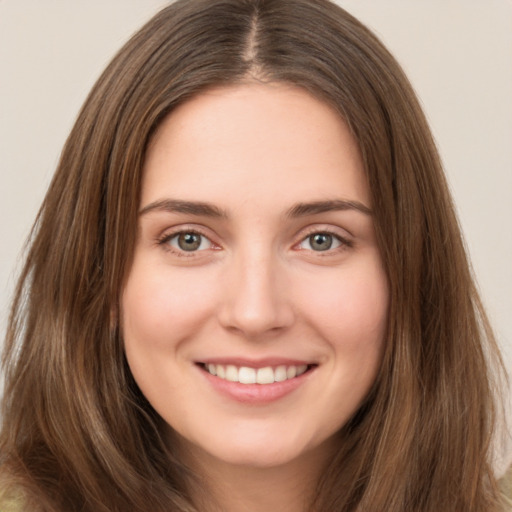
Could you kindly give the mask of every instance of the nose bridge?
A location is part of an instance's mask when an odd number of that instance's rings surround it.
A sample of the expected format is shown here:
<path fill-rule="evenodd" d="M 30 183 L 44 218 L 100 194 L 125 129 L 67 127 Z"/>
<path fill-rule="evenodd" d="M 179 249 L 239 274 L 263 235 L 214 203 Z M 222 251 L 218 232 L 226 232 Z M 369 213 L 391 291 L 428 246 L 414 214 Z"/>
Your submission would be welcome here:
<path fill-rule="evenodd" d="M 228 271 L 229 277 L 226 282 L 226 288 L 222 308 L 222 323 L 228 328 L 235 329 L 249 336 L 255 336 L 270 331 L 282 329 L 290 324 L 293 320 L 293 314 L 290 301 L 283 284 L 283 270 L 280 266 L 279 258 L 271 248 L 260 242 L 243 247 L 233 255 Z"/>

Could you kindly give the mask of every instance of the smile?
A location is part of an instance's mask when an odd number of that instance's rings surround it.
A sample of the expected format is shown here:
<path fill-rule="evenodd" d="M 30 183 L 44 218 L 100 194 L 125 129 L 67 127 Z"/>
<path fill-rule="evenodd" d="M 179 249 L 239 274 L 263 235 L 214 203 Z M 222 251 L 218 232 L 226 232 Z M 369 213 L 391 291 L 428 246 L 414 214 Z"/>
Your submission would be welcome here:
<path fill-rule="evenodd" d="M 201 366 L 210 374 L 226 381 L 250 385 L 255 384 L 266 385 L 293 379 L 305 373 L 308 369 L 308 365 L 304 364 L 300 365 L 280 365 L 275 367 L 269 366 L 258 368 L 243 366 L 216 364 L 209 363 Z"/>

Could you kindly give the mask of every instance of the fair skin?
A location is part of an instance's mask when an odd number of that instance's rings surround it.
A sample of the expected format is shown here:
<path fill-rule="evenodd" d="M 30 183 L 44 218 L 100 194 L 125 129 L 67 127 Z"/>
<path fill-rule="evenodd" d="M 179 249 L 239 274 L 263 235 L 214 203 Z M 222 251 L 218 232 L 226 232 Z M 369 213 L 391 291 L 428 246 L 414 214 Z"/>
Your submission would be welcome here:
<path fill-rule="evenodd" d="M 121 319 L 127 359 L 138 385 L 153 407 L 178 435 L 180 449 L 188 464 L 201 476 L 221 511 L 304 510 L 314 490 L 314 483 L 334 450 L 333 437 L 355 412 L 374 383 L 382 357 L 388 309 L 388 286 L 375 236 L 369 190 L 357 144 L 343 121 L 333 110 L 304 91 L 288 84 L 246 84 L 210 90 L 178 107 L 164 121 L 148 148 L 141 197 L 139 234 L 132 265 L 121 299 Z M 217 510 L 206 499 L 201 510 Z"/>

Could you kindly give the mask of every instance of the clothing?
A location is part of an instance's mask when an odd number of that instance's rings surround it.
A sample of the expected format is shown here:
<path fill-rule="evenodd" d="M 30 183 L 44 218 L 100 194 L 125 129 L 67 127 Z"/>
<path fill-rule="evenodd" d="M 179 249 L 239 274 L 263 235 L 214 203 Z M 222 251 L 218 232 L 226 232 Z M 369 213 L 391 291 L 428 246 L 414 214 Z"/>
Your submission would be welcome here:
<path fill-rule="evenodd" d="M 500 481 L 500 487 L 504 497 L 505 505 L 504 512 L 512 512 L 512 465 Z M 23 510 L 23 505 L 21 499 L 11 498 L 0 493 L 0 512 L 28 512 Z"/>

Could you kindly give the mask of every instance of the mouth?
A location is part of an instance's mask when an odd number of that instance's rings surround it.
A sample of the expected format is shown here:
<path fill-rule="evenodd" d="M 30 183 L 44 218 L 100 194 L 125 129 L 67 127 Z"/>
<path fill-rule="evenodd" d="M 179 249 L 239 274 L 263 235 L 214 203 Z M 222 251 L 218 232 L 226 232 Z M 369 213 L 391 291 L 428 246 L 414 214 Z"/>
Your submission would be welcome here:
<path fill-rule="evenodd" d="M 298 378 L 311 370 L 318 365 L 312 364 L 308 364 L 267 366 L 256 368 L 248 366 L 239 366 L 232 364 L 198 363 L 202 370 L 213 376 L 225 381 L 247 385 L 252 385 L 257 384 L 262 386 L 289 381 Z"/>
<path fill-rule="evenodd" d="M 298 360 L 269 359 L 256 361 L 234 358 L 221 360 L 217 359 L 203 360 L 195 364 L 211 388 L 224 397 L 244 405 L 263 406 L 280 400 L 287 396 L 292 396 L 308 382 L 319 365 L 315 363 L 308 364 L 306 361 Z"/>

